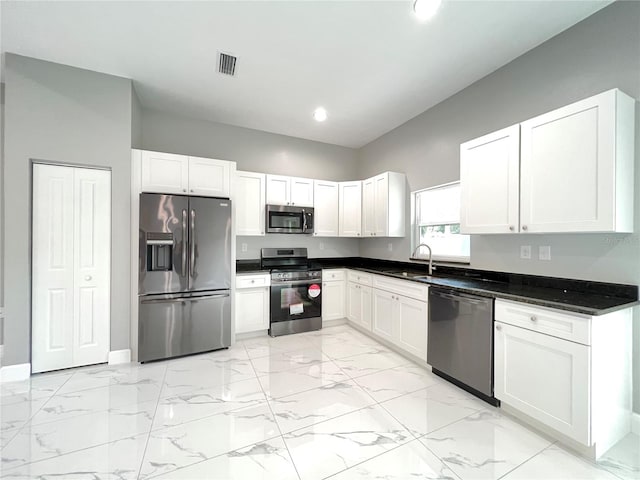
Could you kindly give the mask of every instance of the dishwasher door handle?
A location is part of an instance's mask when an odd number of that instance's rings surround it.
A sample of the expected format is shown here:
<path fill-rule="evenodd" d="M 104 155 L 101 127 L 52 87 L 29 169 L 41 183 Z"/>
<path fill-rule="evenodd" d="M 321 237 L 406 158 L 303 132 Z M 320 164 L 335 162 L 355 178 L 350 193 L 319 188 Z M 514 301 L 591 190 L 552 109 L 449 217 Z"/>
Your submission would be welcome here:
<path fill-rule="evenodd" d="M 445 292 L 437 290 L 430 290 L 429 295 L 437 296 L 443 298 L 455 301 L 462 301 L 475 305 L 484 305 L 490 303 L 492 300 L 492 298 L 486 297 L 480 298 L 476 295 L 466 294 L 462 292 Z"/>

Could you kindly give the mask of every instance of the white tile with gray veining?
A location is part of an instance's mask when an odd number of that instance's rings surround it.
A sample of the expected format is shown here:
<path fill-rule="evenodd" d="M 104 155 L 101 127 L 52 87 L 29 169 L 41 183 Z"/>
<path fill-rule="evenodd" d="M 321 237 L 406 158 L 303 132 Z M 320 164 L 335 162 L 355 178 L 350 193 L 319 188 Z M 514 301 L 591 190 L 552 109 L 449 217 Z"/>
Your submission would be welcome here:
<path fill-rule="evenodd" d="M 492 411 L 482 410 L 436 431 L 420 439 L 430 450 L 440 458 L 462 479 L 497 479 L 548 447 L 551 442 L 512 420 L 490 407 Z"/>
<path fill-rule="evenodd" d="M 505 480 L 547 480 L 551 478 L 555 478 L 565 480 L 618 480 L 618 477 L 609 472 L 604 468 L 583 458 L 577 456 L 557 445 L 552 445 L 513 470 L 502 478 Z"/>
<path fill-rule="evenodd" d="M 292 370 L 273 373 L 259 377 L 259 380 L 268 398 L 277 398 L 312 389 L 329 385 L 336 382 L 350 381 L 350 377 L 331 361 L 326 362 L 317 363 Z"/>
<path fill-rule="evenodd" d="M 298 472 L 302 480 L 321 479 L 374 457 L 413 438 L 409 432 L 380 406 L 373 405 L 357 411 L 308 427 L 285 434 L 284 438 Z"/>
<path fill-rule="evenodd" d="M 598 464 L 624 480 L 640 480 L 640 435 L 632 433 L 630 433 L 621 441 L 607 452 L 599 459 Z"/>
<path fill-rule="evenodd" d="M 156 401 L 140 404 L 136 404 L 112 408 L 107 411 L 74 417 L 63 420 L 35 425 L 25 425 L 15 437 L 13 437 L 2 450 L 1 459 L 2 468 L 6 470 L 13 467 L 50 458 L 129 437 L 149 432 L 150 430 L 156 405 Z"/>
<path fill-rule="evenodd" d="M 45 460 L 27 464 L 8 470 L 2 471 L 2 479 L 23 480 L 33 479 L 44 480 L 59 479 L 70 480 L 75 479 L 82 480 L 86 479 L 115 480 L 135 480 L 137 477 L 147 441 L 147 434 L 124 438 L 107 444 L 93 447 L 58 456 Z"/>
<path fill-rule="evenodd" d="M 460 480 L 444 463 L 417 440 L 407 443 L 332 476 L 330 480 L 405 480 L 410 479 L 433 480 Z"/>
<path fill-rule="evenodd" d="M 376 402 L 357 385 L 352 381 L 332 383 L 322 387 L 287 396 L 268 400 L 273 412 L 282 433 L 288 432 L 312 425 L 371 405 Z"/>
<path fill-rule="evenodd" d="M 288 451 L 281 437 L 276 437 L 236 450 L 231 451 L 207 460 L 155 477 L 153 479 L 190 480 L 200 479 L 217 480 L 298 480 L 298 476 Z"/>
<path fill-rule="evenodd" d="M 141 477 L 144 478 L 169 472 L 178 468 L 187 466 L 248 445 L 258 443 L 281 435 L 267 403 L 256 406 L 222 413 L 172 427 L 151 431 L 141 471 Z"/>
<path fill-rule="evenodd" d="M 258 379 L 253 378 L 228 384 L 193 391 L 161 399 L 154 418 L 153 429 L 176 425 L 223 412 L 256 405 L 267 400 Z"/>
<path fill-rule="evenodd" d="M 437 384 L 442 384 L 444 381 L 427 370 L 416 365 L 412 364 L 405 365 L 358 377 L 355 379 L 356 383 L 376 399 L 380 402 Z"/>
<path fill-rule="evenodd" d="M 258 376 L 290 370 L 302 367 L 307 367 L 330 359 L 320 351 L 310 347 L 303 350 L 298 350 L 279 353 L 264 357 L 254 358 L 250 360 Z"/>
<path fill-rule="evenodd" d="M 339 359 L 334 359 L 335 364 L 346 373 L 353 378 L 355 378 L 400 366 L 411 365 L 410 361 L 400 355 L 390 351 L 389 352 L 364 353 Z"/>

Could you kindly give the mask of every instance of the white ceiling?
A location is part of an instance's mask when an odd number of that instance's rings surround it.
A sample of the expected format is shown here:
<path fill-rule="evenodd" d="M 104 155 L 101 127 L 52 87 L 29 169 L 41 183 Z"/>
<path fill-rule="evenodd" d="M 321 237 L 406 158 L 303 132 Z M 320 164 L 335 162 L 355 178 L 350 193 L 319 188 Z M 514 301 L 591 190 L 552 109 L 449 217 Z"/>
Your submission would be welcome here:
<path fill-rule="evenodd" d="M 2 52 L 10 52 L 131 78 L 143 106 L 187 116 L 351 147 L 361 147 L 607 5 L 611 0 L 473 1 L 445 0 L 436 18 L 422 24 L 412 14 L 411 1 L 262 1 L 170 2 L 56 1 L 32 2 L 3 0 L 2 5 Z M 216 73 L 216 52 L 220 50 L 239 56 L 235 79 Z M 320 104 L 329 111 L 329 119 L 321 124 L 312 120 L 312 111 Z"/>

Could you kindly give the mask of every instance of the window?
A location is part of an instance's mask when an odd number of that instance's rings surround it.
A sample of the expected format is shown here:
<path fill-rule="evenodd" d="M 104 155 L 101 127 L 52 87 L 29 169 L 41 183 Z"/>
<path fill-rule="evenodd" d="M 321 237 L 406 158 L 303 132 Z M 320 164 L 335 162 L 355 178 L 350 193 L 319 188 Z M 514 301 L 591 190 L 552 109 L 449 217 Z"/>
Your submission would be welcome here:
<path fill-rule="evenodd" d="M 420 243 L 425 243 L 431 247 L 434 259 L 442 261 L 463 262 L 469 262 L 470 256 L 470 236 L 460 234 L 460 182 L 456 182 L 413 192 L 412 201 L 414 213 L 414 222 L 413 249 Z M 418 257 L 427 258 L 427 248 L 422 248 L 416 255 Z"/>

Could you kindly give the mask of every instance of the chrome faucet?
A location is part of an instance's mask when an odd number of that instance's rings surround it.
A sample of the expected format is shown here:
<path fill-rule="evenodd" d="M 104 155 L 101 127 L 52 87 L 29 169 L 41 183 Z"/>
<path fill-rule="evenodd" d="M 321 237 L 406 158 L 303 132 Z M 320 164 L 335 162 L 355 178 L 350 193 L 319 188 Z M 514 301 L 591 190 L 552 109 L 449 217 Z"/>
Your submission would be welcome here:
<path fill-rule="evenodd" d="M 421 247 L 425 247 L 427 248 L 429 252 L 428 267 L 428 274 L 430 277 L 433 273 L 432 258 L 432 250 L 430 246 L 424 243 L 420 243 L 415 249 L 413 253 L 410 258 L 410 260 L 417 261 L 424 261 L 423 259 L 417 258 L 415 257 L 418 251 Z"/>

